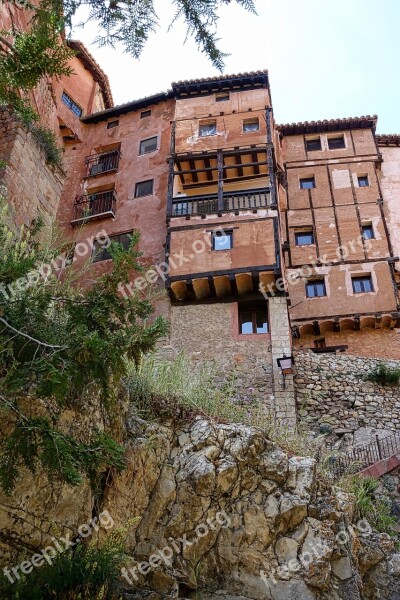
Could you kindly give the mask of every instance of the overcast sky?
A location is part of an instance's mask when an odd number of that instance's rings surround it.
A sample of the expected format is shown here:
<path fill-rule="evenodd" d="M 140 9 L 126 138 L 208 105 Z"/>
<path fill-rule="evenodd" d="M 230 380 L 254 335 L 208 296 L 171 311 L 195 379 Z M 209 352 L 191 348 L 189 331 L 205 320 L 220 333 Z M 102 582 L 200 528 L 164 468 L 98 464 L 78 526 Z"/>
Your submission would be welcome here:
<path fill-rule="evenodd" d="M 231 74 L 262 69 L 269 69 L 274 113 L 278 123 L 378 114 L 378 133 L 400 133 L 400 84 L 399 71 L 400 49 L 400 0 L 256 0 L 258 16 L 251 15 L 238 6 L 231 5 L 221 8 L 218 29 L 221 49 L 231 54 L 226 60 L 225 73 Z M 173 13 L 169 0 L 155 0 L 160 20 L 160 28 L 150 38 L 139 62 L 119 50 L 99 49 L 91 43 L 97 33 L 92 26 L 74 30 L 74 37 L 82 40 L 109 77 L 115 102 L 119 104 L 168 89 L 173 81 L 210 76 L 218 73 L 190 39 L 184 45 L 185 27 L 176 23 L 171 31 L 167 32 Z"/>

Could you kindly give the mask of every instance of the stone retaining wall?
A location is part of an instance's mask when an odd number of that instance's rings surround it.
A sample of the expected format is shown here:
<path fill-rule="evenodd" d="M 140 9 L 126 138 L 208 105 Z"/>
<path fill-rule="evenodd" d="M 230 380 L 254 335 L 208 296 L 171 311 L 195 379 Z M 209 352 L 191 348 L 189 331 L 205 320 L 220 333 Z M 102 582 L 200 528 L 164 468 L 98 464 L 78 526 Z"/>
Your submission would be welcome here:
<path fill-rule="evenodd" d="M 351 433 L 360 428 L 367 427 L 386 430 L 400 430 L 400 386 L 382 386 L 366 380 L 366 376 L 382 362 L 392 368 L 400 368 L 400 361 L 385 361 L 341 354 L 315 354 L 310 351 L 302 351 L 295 354 L 295 388 L 299 419 L 314 424 L 316 429 L 326 433 L 330 431 L 338 434 Z"/>

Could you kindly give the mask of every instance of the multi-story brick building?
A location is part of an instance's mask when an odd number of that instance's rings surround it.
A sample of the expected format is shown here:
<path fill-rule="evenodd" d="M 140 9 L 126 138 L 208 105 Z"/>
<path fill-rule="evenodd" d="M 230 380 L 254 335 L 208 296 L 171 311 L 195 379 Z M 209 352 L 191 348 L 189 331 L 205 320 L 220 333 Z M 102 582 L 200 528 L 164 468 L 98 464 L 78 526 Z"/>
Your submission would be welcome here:
<path fill-rule="evenodd" d="M 111 266 L 109 253 L 96 250 L 95 238 L 101 231 L 127 245 L 131 231 L 140 231 L 139 249 L 149 270 L 124 293 L 152 282 L 166 288 L 168 295 L 155 307 L 171 322 L 170 335 L 160 351 L 175 353 L 182 349 L 195 361 L 215 361 L 224 377 L 230 379 L 241 397 L 260 398 L 280 418 L 295 421 L 295 402 L 292 374 L 283 375 L 276 359 L 291 355 L 293 349 L 310 348 L 318 352 L 342 350 L 360 356 L 400 358 L 397 274 L 398 255 L 400 251 L 399 218 L 396 194 L 400 179 L 399 136 L 375 136 L 376 116 L 275 126 L 267 71 L 172 83 L 172 90 L 114 107 L 107 78 L 80 42 L 71 42 L 78 55 L 72 60 L 75 74 L 38 91 L 36 102 L 43 120 L 57 132 L 64 149 L 64 175 L 39 164 L 40 155 L 27 136 L 21 145 L 16 134 L 1 144 L 8 163 L 3 179 L 19 220 L 28 220 L 41 211 L 57 216 L 66 242 L 75 244 L 75 264 L 79 267 L 90 257 L 79 249 L 93 248 L 94 261 L 82 277 L 92 282 Z M 28 153 L 36 155 L 29 168 L 38 173 L 37 181 L 58 180 L 49 193 L 41 183 L 40 189 L 17 193 L 16 180 Z"/>

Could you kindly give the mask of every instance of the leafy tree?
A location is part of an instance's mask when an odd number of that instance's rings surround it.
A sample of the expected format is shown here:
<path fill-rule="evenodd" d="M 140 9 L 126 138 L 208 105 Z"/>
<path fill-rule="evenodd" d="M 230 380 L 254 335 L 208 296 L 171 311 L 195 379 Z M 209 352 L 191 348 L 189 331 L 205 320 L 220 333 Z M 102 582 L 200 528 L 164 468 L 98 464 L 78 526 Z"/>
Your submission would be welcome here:
<path fill-rule="evenodd" d="M 0 437 L 0 484 L 6 492 L 12 491 L 23 465 L 35 473 L 38 467 L 45 467 L 50 477 L 76 485 L 85 473 L 95 483 L 97 474 L 110 466 L 120 470 L 123 466 L 123 449 L 107 433 L 95 432 L 91 439 L 68 435 L 56 424 L 62 408 L 69 407 L 84 412 L 85 406 L 93 398 L 97 398 L 108 422 L 112 423 L 117 407 L 116 395 L 120 381 L 127 373 L 129 361 L 139 360 L 141 353 L 152 349 L 156 341 L 167 332 L 166 322 L 160 317 L 152 318 L 152 292 L 146 295 L 122 295 L 119 291 L 121 284 L 128 283 L 132 272 L 141 270 L 140 255 L 135 249 L 138 239 L 138 233 L 132 235 L 130 248 L 126 251 L 114 241 L 108 250 L 113 258 L 113 271 L 99 277 L 91 288 L 82 289 L 74 283 L 73 266 L 57 269 L 61 266 L 60 249 L 53 245 L 46 246 L 39 242 L 40 225 L 15 231 L 9 221 L 4 207 L 0 212 L 0 339 L 0 405 L 7 428 Z"/>

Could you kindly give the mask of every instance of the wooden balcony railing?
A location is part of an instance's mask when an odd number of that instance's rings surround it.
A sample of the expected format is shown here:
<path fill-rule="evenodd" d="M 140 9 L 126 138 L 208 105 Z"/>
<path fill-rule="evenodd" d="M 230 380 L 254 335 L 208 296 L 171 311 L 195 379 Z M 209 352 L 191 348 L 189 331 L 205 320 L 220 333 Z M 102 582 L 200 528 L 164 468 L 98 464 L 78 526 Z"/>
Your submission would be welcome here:
<path fill-rule="evenodd" d="M 94 194 L 77 197 L 74 203 L 74 217 L 70 224 L 73 226 L 85 223 L 91 220 L 98 220 L 106 218 L 115 217 L 116 209 L 116 197 L 114 189 Z"/>
<path fill-rule="evenodd" d="M 172 207 L 172 216 L 182 216 L 207 214 L 230 211 L 234 211 L 263 208 L 267 208 L 271 206 L 270 190 L 267 188 L 235 192 L 226 192 L 223 194 L 222 207 L 218 206 L 218 194 L 189 196 L 178 196 L 173 198 Z"/>
<path fill-rule="evenodd" d="M 118 168 L 120 157 L 121 155 L 119 150 L 113 150 L 113 151 L 90 155 L 86 157 L 85 161 L 87 169 L 86 173 L 86 177 L 93 177 L 105 173 L 112 171 L 116 171 Z"/>

